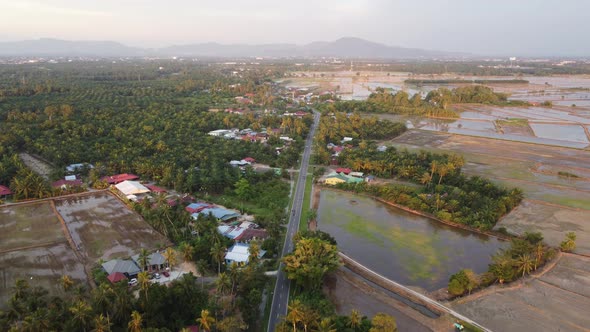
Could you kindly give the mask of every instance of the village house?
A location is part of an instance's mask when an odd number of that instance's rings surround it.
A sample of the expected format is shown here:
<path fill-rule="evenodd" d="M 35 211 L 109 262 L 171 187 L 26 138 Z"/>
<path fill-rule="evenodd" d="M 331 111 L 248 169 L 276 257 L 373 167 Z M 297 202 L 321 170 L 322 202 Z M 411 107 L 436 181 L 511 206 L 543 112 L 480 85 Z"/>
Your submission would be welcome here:
<path fill-rule="evenodd" d="M 158 272 L 165 269 L 166 260 L 163 255 L 158 252 L 154 252 L 148 256 L 147 265 L 143 267 L 143 271 L 144 270 L 151 273 L 154 272 Z M 139 267 L 142 265 L 139 259 L 139 253 L 131 257 L 134 263 Z"/>
<path fill-rule="evenodd" d="M 65 190 L 69 187 L 79 187 L 83 185 L 83 182 L 74 175 L 69 175 L 64 178 L 54 182 L 51 185 L 52 187 L 57 189 L 60 188 Z"/>
<path fill-rule="evenodd" d="M 244 265 L 248 264 L 250 252 L 249 253 L 250 245 L 248 244 L 241 243 L 237 243 L 230 248 L 229 248 L 225 256 L 225 261 L 228 266 L 235 262 L 239 265 Z M 267 251 L 260 250 L 258 256 L 261 259 Z"/>
<path fill-rule="evenodd" d="M 0 186 L 0 197 L 6 199 L 6 197 L 13 194 L 13 193 L 8 187 L 1 185 Z"/>
<path fill-rule="evenodd" d="M 101 180 L 106 182 L 111 185 L 120 183 L 126 181 L 138 180 L 139 176 L 133 174 L 127 173 L 122 173 L 124 174 L 120 174 L 109 176 L 102 177 Z"/>
<path fill-rule="evenodd" d="M 102 267 L 109 276 L 113 274 L 118 273 L 125 275 L 128 279 L 135 278 L 142 271 L 139 267 L 134 261 L 130 260 L 117 259 L 113 259 L 102 264 Z"/>
<path fill-rule="evenodd" d="M 138 199 L 141 195 L 146 194 L 150 192 L 150 190 L 139 182 L 135 181 L 124 181 L 115 185 L 115 187 L 124 195 L 125 195 L 127 199 L 134 201 Z"/>

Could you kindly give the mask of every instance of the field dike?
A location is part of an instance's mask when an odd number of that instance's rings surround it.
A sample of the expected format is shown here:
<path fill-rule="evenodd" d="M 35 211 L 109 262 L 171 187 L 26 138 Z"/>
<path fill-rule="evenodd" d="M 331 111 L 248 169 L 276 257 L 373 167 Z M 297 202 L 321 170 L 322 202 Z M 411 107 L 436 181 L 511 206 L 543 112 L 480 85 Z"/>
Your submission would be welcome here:
<path fill-rule="evenodd" d="M 483 331 L 489 332 L 490 330 L 482 326 L 470 319 L 426 296 L 401 285 L 378 274 L 367 268 L 341 252 L 339 252 L 339 256 L 344 266 L 355 273 L 385 289 L 397 294 L 418 306 L 422 307 L 439 316 L 446 314 L 450 314 L 456 318 L 475 326 Z"/>

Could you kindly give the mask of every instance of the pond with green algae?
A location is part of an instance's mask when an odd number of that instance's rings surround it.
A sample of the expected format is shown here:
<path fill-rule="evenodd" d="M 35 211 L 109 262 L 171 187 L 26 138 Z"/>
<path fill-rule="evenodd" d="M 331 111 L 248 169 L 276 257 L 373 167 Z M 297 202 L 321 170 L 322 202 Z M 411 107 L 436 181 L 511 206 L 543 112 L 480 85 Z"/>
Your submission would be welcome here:
<path fill-rule="evenodd" d="M 488 236 L 449 226 L 428 218 L 412 214 L 379 202 L 370 198 L 350 193 L 322 190 L 320 196 L 320 203 L 318 213 L 318 228 L 331 234 L 337 240 L 339 249 L 368 268 L 390 279 L 405 285 L 419 287 L 428 291 L 433 291 L 447 286 L 449 277 L 463 268 L 469 268 L 480 274 L 486 271 L 492 255 L 500 249 L 508 246 L 507 242 Z"/>

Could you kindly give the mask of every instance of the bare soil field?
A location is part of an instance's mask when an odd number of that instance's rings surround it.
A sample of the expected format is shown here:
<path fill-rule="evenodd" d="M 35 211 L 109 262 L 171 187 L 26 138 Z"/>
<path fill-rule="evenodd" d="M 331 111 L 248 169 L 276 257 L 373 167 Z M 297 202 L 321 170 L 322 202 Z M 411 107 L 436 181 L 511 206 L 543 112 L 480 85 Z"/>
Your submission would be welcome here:
<path fill-rule="evenodd" d="M 456 301 L 452 306 L 458 311 L 464 314 L 495 331 L 588 331 L 590 324 L 590 317 L 587 312 L 590 307 L 590 272 L 588 266 L 590 266 L 590 258 L 576 255 L 563 255 L 552 270 L 539 277 L 528 278 L 522 285 L 508 286 L 505 290 L 500 287 L 490 294 L 481 296 L 477 294 Z"/>
<path fill-rule="evenodd" d="M 26 153 L 20 153 L 19 156 L 26 166 L 47 180 L 49 180 L 49 176 L 51 173 L 51 167 L 48 162 L 36 156 Z"/>
<path fill-rule="evenodd" d="M 66 275 L 70 276 L 76 283 L 86 284 L 86 276 L 83 264 L 79 262 L 76 256 L 65 240 L 64 242 L 57 244 L 1 253 L 0 256 L 0 307 L 4 307 L 11 294 L 11 290 L 17 279 L 26 279 L 31 287 L 42 286 L 49 290 L 50 294 L 54 295 L 58 295 L 63 293 L 58 280 L 61 276 Z"/>
<path fill-rule="evenodd" d="M 575 232 L 577 236 L 575 252 L 586 255 L 590 255 L 590 212 L 587 210 L 577 209 L 549 204 L 538 201 L 524 200 L 519 206 L 497 224 L 496 228 L 505 227 L 510 233 L 517 234 L 523 234 L 527 232 L 539 231 L 543 233 L 545 241 L 550 245 L 556 247 L 564 240 L 564 234 L 571 231 Z"/>
<path fill-rule="evenodd" d="M 67 241 L 60 227 L 58 218 L 52 210 L 50 201 L 44 201 L 42 202 L 0 207 L 0 252 L 28 246 L 40 245 L 62 241 Z"/>
<path fill-rule="evenodd" d="M 170 245 L 168 240 L 157 232 L 138 215 L 110 193 L 105 191 L 92 194 L 54 200 L 57 210 L 65 222 L 73 240 L 79 251 L 92 262 L 101 259 L 107 260 L 117 257 L 124 257 L 134 255 L 142 248 L 150 250 Z"/>

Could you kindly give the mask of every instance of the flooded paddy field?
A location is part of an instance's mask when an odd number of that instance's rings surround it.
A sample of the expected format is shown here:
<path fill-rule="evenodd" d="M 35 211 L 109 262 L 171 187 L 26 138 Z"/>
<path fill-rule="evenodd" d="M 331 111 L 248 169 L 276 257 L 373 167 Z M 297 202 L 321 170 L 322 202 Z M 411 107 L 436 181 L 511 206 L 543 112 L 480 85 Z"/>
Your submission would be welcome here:
<path fill-rule="evenodd" d="M 506 290 L 498 286 L 489 294 L 475 294 L 459 300 L 452 305 L 454 309 L 480 323 L 493 331 L 523 331 L 527 332 L 548 331 L 587 331 L 590 324 L 590 317 L 587 312 L 590 307 L 590 258 L 576 255 L 564 254 L 559 260 L 554 268 L 539 277 L 528 278 L 523 284 L 506 286 Z"/>
<path fill-rule="evenodd" d="M 590 116 L 584 112 L 573 111 L 567 108 L 559 107 L 550 108 L 532 107 L 500 107 L 485 105 L 456 105 L 455 109 L 459 112 L 460 119 L 440 119 L 413 117 L 402 118 L 408 128 L 457 134 L 521 142 L 576 148 L 585 148 L 590 146 L 590 133 L 587 128 L 590 124 Z"/>
<path fill-rule="evenodd" d="M 79 261 L 74 253 L 65 241 L 62 243 L 13 251 L 0 253 L 0 308 L 6 305 L 11 295 L 13 287 L 17 279 L 25 279 L 31 287 L 42 286 L 48 290 L 51 295 L 59 295 L 63 293 L 58 279 L 64 275 L 70 276 L 77 283 L 86 284 L 86 276 L 83 264 Z"/>
<path fill-rule="evenodd" d="M 169 245 L 168 240 L 157 232 L 138 215 L 110 193 L 106 192 L 98 192 L 91 195 L 64 198 L 54 200 L 57 210 L 65 222 L 75 244 L 86 257 L 92 261 L 100 259 L 108 260 L 117 257 L 126 257 L 136 254 L 142 247 L 149 250 Z"/>
<path fill-rule="evenodd" d="M 399 283 L 431 291 L 446 287 L 450 276 L 463 268 L 469 268 L 478 273 L 486 271 L 492 255 L 509 244 L 495 238 L 451 227 L 430 219 L 412 214 L 384 204 L 367 197 L 341 192 L 322 190 L 320 194 L 320 201 L 318 213 L 318 228 L 331 234 L 337 241 L 340 250 L 374 271 Z"/>
<path fill-rule="evenodd" d="M 66 240 L 61 228 L 59 220 L 52 209 L 50 200 L 42 202 L 0 207 L 0 252 L 7 250 L 12 250 L 23 247 Z"/>

